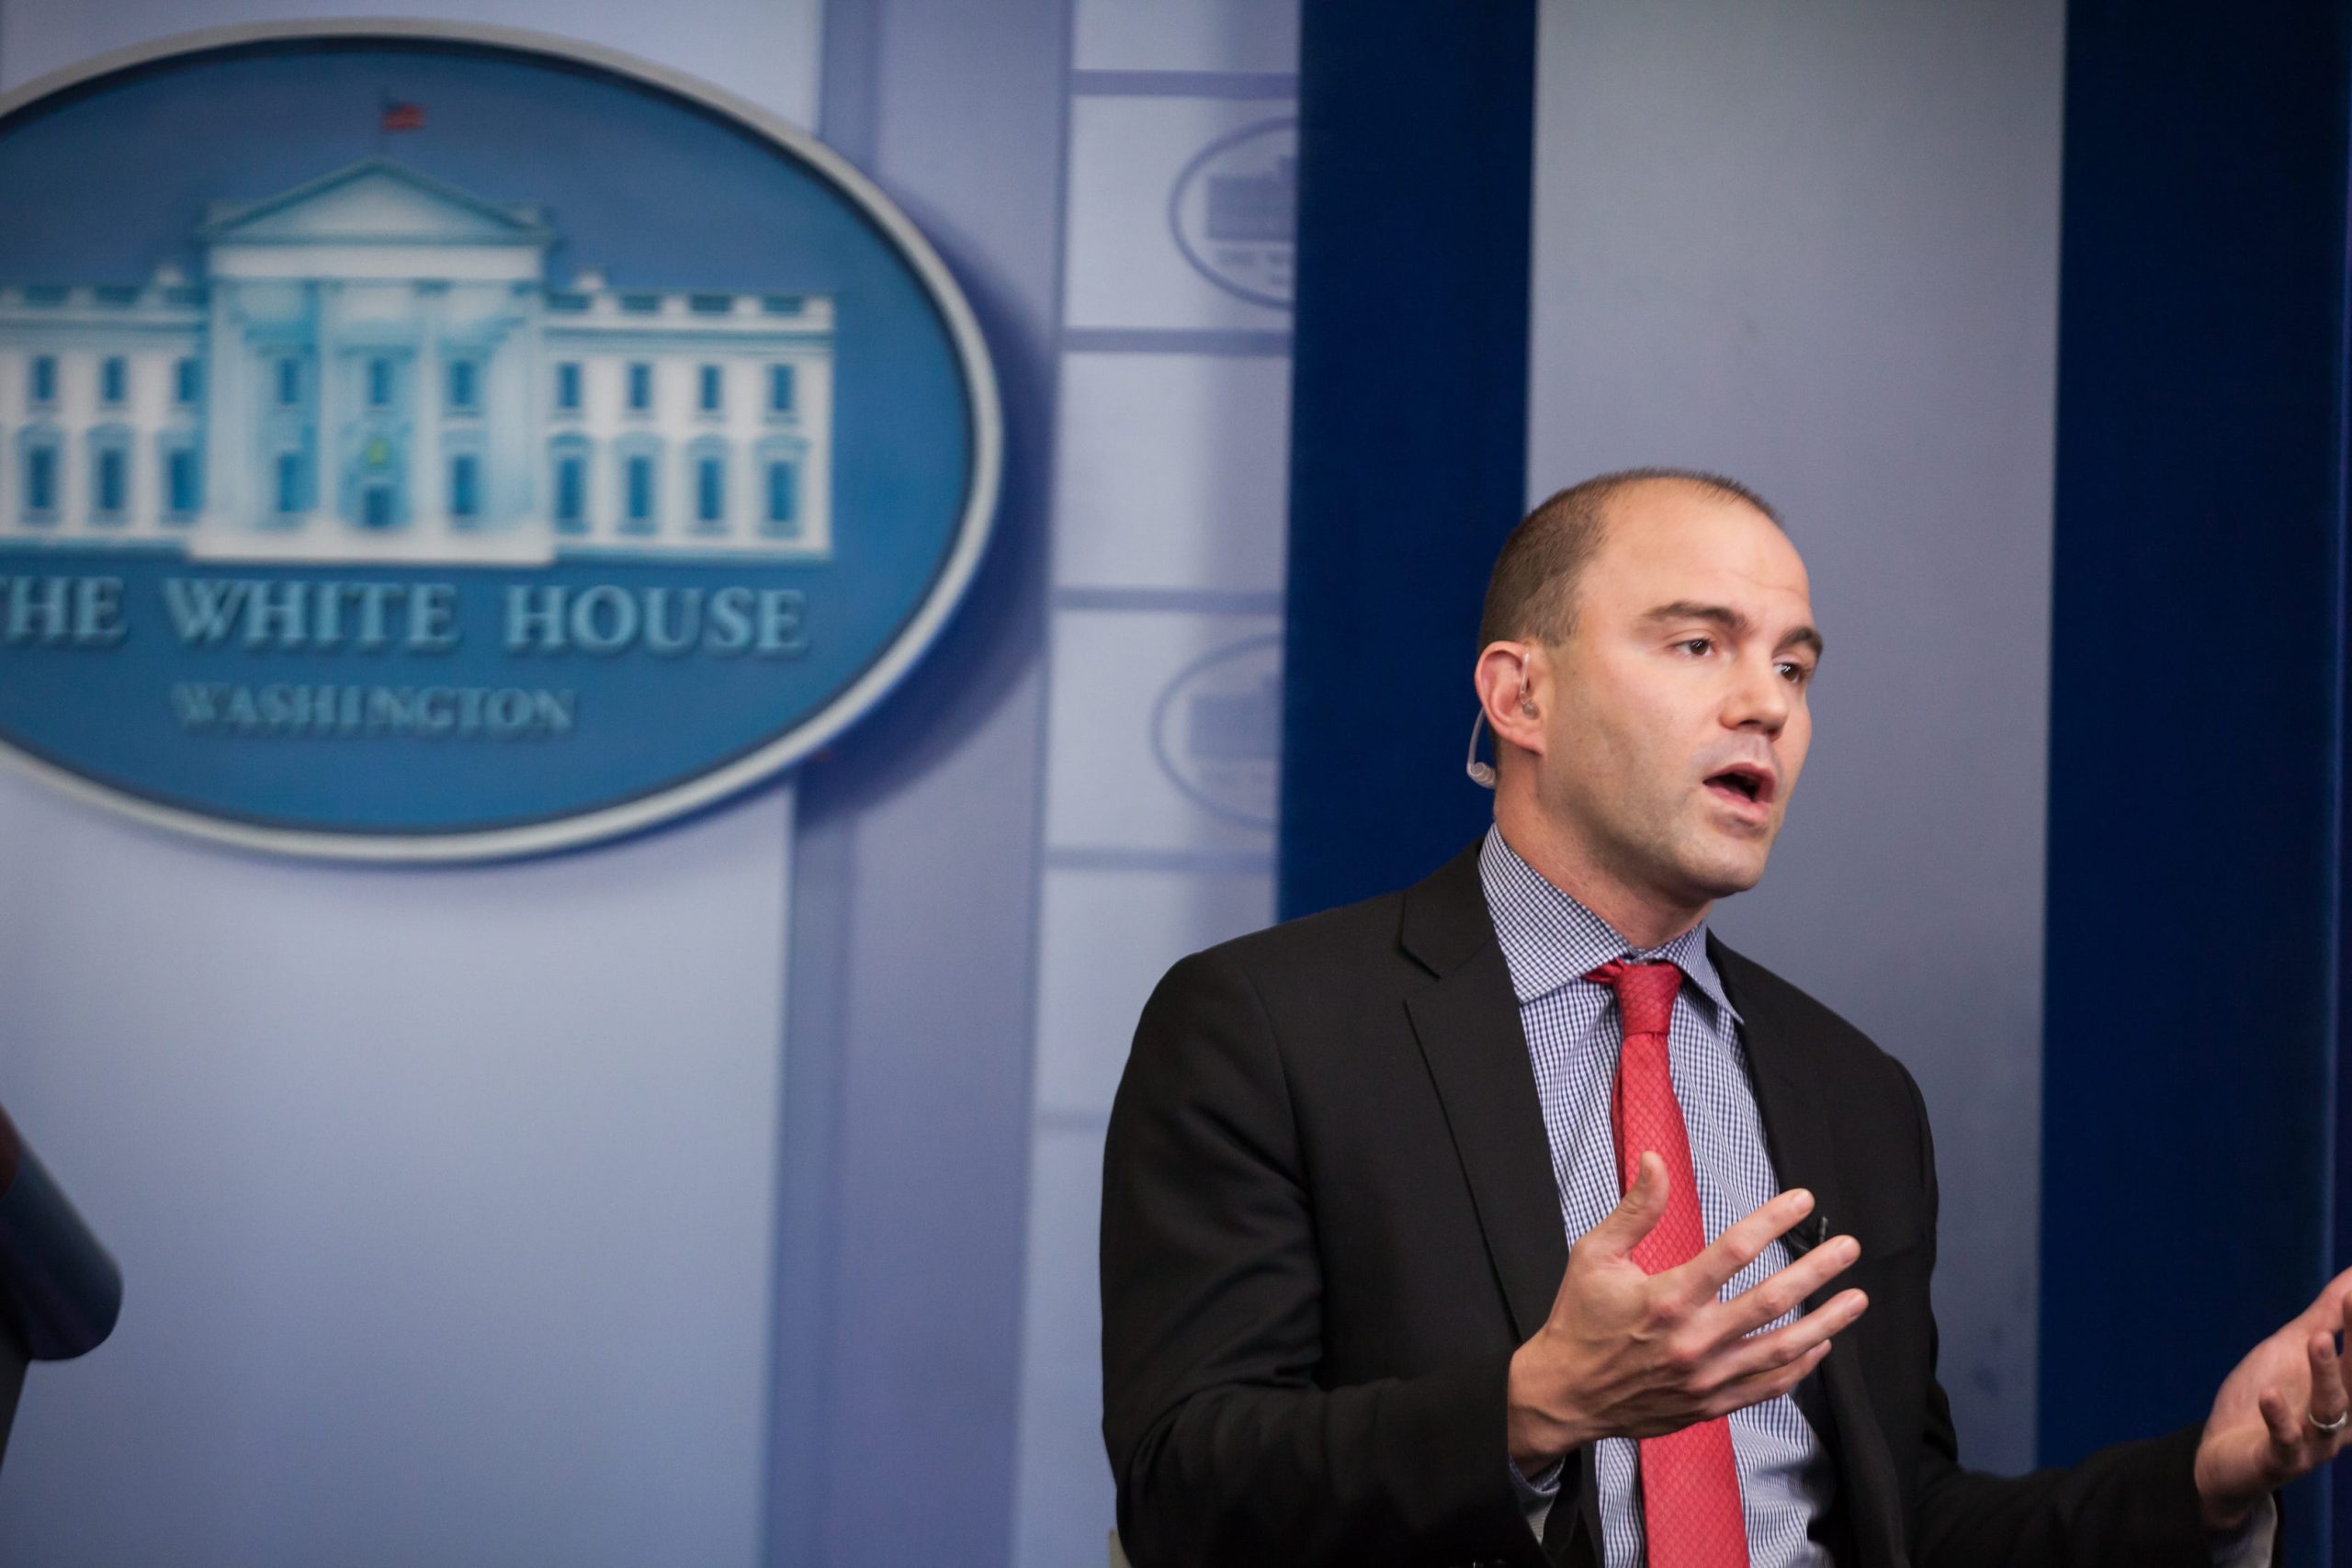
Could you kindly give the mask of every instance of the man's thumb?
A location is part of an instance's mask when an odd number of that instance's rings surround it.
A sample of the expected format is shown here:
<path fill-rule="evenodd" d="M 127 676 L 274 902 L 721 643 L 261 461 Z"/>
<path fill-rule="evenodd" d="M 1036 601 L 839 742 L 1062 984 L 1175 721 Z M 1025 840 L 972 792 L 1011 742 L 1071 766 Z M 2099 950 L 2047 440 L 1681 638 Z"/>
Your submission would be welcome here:
<path fill-rule="evenodd" d="M 1604 1236 L 1607 1251 L 1618 1255 L 1628 1253 L 1652 1231 L 1665 1213 L 1670 1184 L 1663 1159 L 1656 1152 L 1645 1151 L 1638 1158 L 1634 1179 L 1617 1207 L 1595 1229 Z"/>

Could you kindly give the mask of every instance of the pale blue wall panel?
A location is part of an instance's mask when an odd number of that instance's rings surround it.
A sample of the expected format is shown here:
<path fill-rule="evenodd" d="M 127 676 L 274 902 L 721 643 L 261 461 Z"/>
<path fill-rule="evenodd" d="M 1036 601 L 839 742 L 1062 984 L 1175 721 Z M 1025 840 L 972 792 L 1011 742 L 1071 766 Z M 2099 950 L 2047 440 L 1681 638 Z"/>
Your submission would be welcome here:
<path fill-rule="evenodd" d="M 1814 603 L 1830 647 L 1815 693 L 1814 751 L 1766 882 L 1720 909 L 1722 932 L 1859 1023 L 1913 1067 L 1934 1115 L 1944 1190 L 1938 1293 L 1944 1373 L 1971 1461 L 2016 1469 L 2031 1460 L 2039 1171 L 2040 1033 L 2063 18 L 2060 0 L 2006 0 L 1969 6 L 1856 6 L 1822 0 L 1692 0 L 1629 7 L 1598 0 L 1545 0 L 1541 30 L 1529 455 L 1531 498 L 1600 469 L 1652 463 L 1716 468 L 1756 486 L 1782 510 L 1812 570 Z"/>
<path fill-rule="evenodd" d="M 780 1353 L 802 1359 L 778 1392 L 778 1461 L 769 1561 L 793 1566 L 934 1556 L 988 1568 L 1009 1551 L 1026 1201 L 1044 698 L 1045 504 L 1051 463 L 1067 0 L 948 6 L 914 0 L 829 0 L 823 134 L 872 175 L 928 234 L 969 296 L 996 363 L 1006 414 L 1006 471 L 997 530 L 974 586 L 937 646 L 875 716 L 803 773 L 804 843 L 823 871 L 796 893 L 795 1002 L 789 1106 Z"/>
<path fill-rule="evenodd" d="M 35 1372 L 0 1481 L 0 1560 L 56 1566 L 153 1562 L 409 1563 L 513 1553 L 511 1560 L 629 1564 L 686 1551 L 712 1565 L 755 1561 L 762 1494 L 784 892 L 791 811 L 783 793 L 631 845 L 516 867 L 430 873 L 329 871 L 165 840 L 9 776 L 0 779 L 1 1077 L 10 1106 L 124 1266 L 127 1306 L 115 1338 L 87 1359 Z"/>
<path fill-rule="evenodd" d="M 1273 919 L 1270 871 L 1169 873 L 1164 870 L 1081 866 L 1049 869 L 1045 876 L 1040 943 L 1036 1096 L 1039 1113 L 1066 1124 L 1106 1120 L 1136 1020 L 1171 959 L 1261 928 Z M 1079 1244 L 1091 1269 L 1093 1248 L 1091 1235 Z"/>
<path fill-rule="evenodd" d="M 1056 462 L 1054 583 L 1060 589 L 1154 589 L 1279 595 L 1283 584 L 1289 390 L 1288 357 L 1277 355 L 1209 356 L 1201 354 L 1087 352 L 1066 355 Z"/>
<path fill-rule="evenodd" d="M 691 0 L 684 6 L 648 6 L 627 0 L 582 0 L 563 6 L 548 0 L 480 0 L 480 4 L 372 5 L 361 0 L 109 0 L 104 5 L 74 4 L 72 0 L 7 0 L 0 8 L 0 86 L 13 86 L 107 51 L 204 28 L 244 23 L 293 22 L 334 17 L 400 17 L 543 31 L 625 51 L 688 72 L 803 126 L 814 125 L 820 75 L 823 0 Z"/>
<path fill-rule="evenodd" d="M 1105 95 L 1078 96 L 1072 103 L 1066 324 L 1075 328 L 1287 330 L 1288 310 L 1237 293 L 1194 264 L 1170 237 L 1170 204 L 1189 167 L 1215 143 L 1256 127 L 1295 121 L 1295 104 L 1289 99 Z"/>
<path fill-rule="evenodd" d="M 1113 1488 L 1101 1438 L 1096 1235 L 1103 1127 L 1142 1001 L 1174 960 L 1272 919 L 1289 422 L 1288 295 L 1295 181 L 1296 6 L 1254 0 L 1075 0 L 1060 382 L 1054 475 L 1044 866 L 1012 1562 L 1020 1568 L 1095 1568 L 1113 1524 Z"/>
<path fill-rule="evenodd" d="M 1298 0 L 1075 0 L 1074 66 L 1080 70 L 1224 73 L 1290 73 L 1297 68 Z"/>
<path fill-rule="evenodd" d="M 1052 851 L 1269 857 L 1272 847 L 1272 804 L 1279 773 L 1274 750 L 1279 699 L 1279 615 L 1149 608 L 1087 608 L 1058 611 L 1053 636 L 1052 735 L 1047 760 L 1047 841 Z"/>

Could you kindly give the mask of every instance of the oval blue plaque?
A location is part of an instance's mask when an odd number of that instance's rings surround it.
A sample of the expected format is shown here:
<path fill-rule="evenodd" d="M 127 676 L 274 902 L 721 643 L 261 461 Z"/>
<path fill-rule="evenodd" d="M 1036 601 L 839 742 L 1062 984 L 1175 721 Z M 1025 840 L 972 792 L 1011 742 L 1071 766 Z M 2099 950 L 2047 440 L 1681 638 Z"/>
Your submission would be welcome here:
<path fill-rule="evenodd" d="M 348 858 L 453 860 L 542 852 L 643 828 L 773 775 L 858 718 L 922 653 L 971 578 L 990 525 L 1001 446 L 994 383 L 969 310 L 936 255 L 889 202 L 836 155 L 771 115 L 661 69 L 531 34 L 378 23 L 233 30 L 122 54 L 0 98 L 0 211 L 39 219 L 0 224 L 0 747 L 46 778 L 154 822 L 268 850 Z"/>

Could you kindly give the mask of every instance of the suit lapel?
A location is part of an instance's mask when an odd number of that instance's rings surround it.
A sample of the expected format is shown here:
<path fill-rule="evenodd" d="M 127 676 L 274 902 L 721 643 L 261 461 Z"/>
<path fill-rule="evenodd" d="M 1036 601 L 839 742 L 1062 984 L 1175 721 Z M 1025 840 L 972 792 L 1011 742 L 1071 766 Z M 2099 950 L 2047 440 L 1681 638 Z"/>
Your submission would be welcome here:
<path fill-rule="evenodd" d="M 1815 1216 L 1826 1224 L 1815 1239 L 1839 1234 L 1849 1191 L 1838 1166 L 1836 1144 L 1807 1076 L 1806 1042 L 1764 987 L 1747 983 L 1751 967 L 1744 957 L 1724 947 L 1710 931 L 1708 951 L 1742 1023 L 1741 1033 L 1769 1151 L 1781 1189 L 1803 1186 L 1815 1194 Z M 1897 1568 L 1907 1561 L 1902 1545 L 1899 1495 L 1892 1462 L 1851 1340 L 1841 1335 L 1822 1367 L 1823 1391 L 1834 1422 L 1847 1510 L 1862 1562 L 1872 1568 Z M 1807 1310 L 1815 1309 L 1847 1284 L 1841 1278 L 1808 1297 Z"/>
<path fill-rule="evenodd" d="M 1747 982 L 1751 970 L 1747 961 L 1723 945 L 1709 932 L 1708 954 L 1741 1021 L 1741 1035 L 1767 1144 L 1781 1190 L 1802 1186 L 1815 1193 L 1817 1215 L 1834 1235 L 1842 1222 L 1844 1191 L 1832 1134 L 1822 1115 L 1816 1094 L 1805 1081 L 1804 1043 L 1790 1026 L 1769 991 Z"/>
<path fill-rule="evenodd" d="M 1486 904 L 1474 846 L 1407 894 L 1400 939 L 1407 951 L 1432 973 L 1434 983 L 1407 997 L 1407 1010 L 1464 1168 L 1487 1247 L 1521 1340 L 1532 1337 L 1548 1316 L 1566 1262 L 1566 1244 L 1541 1108 L 1510 976 Z"/>

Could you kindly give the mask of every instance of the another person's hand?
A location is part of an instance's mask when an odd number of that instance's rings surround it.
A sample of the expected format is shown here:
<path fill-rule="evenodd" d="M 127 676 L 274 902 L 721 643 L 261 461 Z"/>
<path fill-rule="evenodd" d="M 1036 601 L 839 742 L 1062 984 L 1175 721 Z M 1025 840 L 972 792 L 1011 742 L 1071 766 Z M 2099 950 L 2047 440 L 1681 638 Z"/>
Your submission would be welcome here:
<path fill-rule="evenodd" d="M 1860 1290 L 1846 1290 L 1807 1315 L 1766 1334 L 1756 1333 L 1801 1303 L 1859 1258 L 1860 1245 L 1849 1236 L 1834 1237 L 1726 1303 L 1716 1298 L 1723 1286 L 1813 1209 L 1810 1193 L 1783 1192 L 1734 1224 L 1689 1262 L 1652 1276 L 1630 1254 L 1665 1213 L 1669 1179 L 1658 1155 L 1644 1153 L 1633 1185 L 1617 1208 L 1574 1246 L 1548 1321 L 1513 1357 L 1509 1380 L 1509 1443 L 1513 1461 L 1531 1477 L 1572 1450 L 1602 1437 L 1655 1438 L 1778 1396 L 1791 1390 L 1826 1357 L 1832 1337 L 1860 1317 L 1868 1301 Z"/>
<path fill-rule="evenodd" d="M 2348 1398 L 2337 1335 L 2352 1328 L 2352 1269 L 2333 1280 L 2303 1313 L 2257 1345 L 2225 1379 L 2209 1416 L 2195 1461 L 2194 1475 L 2206 1524 L 2216 1532 L 2238 1528 L 2260 1498 L 2333 1459 L 2352 1438 L 2352 1398 Z"/>

